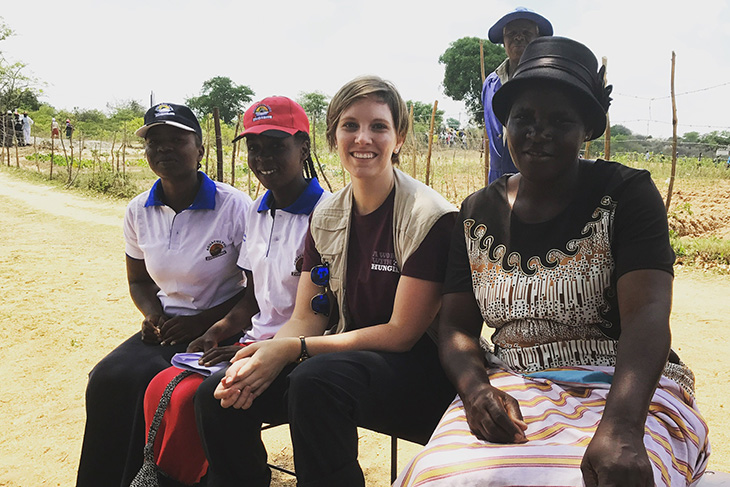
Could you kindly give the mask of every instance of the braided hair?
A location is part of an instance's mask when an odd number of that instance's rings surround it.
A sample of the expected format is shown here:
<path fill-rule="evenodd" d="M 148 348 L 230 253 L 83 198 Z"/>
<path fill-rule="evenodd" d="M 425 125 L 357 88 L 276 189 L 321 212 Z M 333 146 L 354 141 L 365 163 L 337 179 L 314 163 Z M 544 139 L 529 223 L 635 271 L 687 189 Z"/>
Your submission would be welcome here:
<path fill-rule="evenodd" d="M 303 167 L 305 178 L 310 179 L 317 178 L 315 168 L 310 149 L 304 162 Z M 302 131 L 300 131 L 294 134 L 295 139 L 301 142 L 310 142 L 310 135 Z"/>

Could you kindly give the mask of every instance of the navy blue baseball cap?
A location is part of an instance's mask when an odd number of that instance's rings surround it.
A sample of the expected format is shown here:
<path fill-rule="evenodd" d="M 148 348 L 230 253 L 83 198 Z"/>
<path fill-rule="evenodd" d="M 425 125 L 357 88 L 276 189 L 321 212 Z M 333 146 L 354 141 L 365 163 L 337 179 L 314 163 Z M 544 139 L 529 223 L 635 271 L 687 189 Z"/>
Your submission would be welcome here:
<path fill-rule="evenodd" d="M 148 130 L 153 126 L 167 124 L 188 131 L 196 133 L 202 141 L 202 130 L 196 116 L 187 106 L 168 103 L 161 103 L 152 107 L 145 113 L 144 120 L 144 125 L 135 132 L 136 135 L 144 138 Z"/>
<path fill-rule="evenodd" d="M 499 44 L 503 44 L 503 30 L 506 25 L 514 20 L 523 19 L 529 20 L 535 22 L 538 27 L 538 32 L 539 36 L 553 36 L 553 27 L 549 20 L 537 13 L 524 7 L 517 7 L 515 10 L 505 15 L 496 22 L 488 31 L 488 38 L 492 43 Z"/>

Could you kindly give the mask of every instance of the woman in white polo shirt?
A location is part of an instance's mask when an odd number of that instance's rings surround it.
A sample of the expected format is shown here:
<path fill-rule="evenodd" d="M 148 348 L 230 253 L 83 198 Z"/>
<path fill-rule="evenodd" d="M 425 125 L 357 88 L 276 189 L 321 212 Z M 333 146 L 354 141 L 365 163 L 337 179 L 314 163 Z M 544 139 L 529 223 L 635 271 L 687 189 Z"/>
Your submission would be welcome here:
<path fill-rule="evenodd" d="M 172 356 L 185 350 L 189 342 L 199 337 L 212 325 L 228 313 L 244 294 L 242 274 L 237 264 L 242 241 L 245 213 L 252 201 L 247 195 L 226 184 L 214 182 L 197 169 L 204 153 L 201 128 L 194 114 L 185 106 L 163 103 L 150 108 L 144 116 L 144 125 L 135 133 L 145 139 L 145 153 L 150 167 L 159 178 L 150 190 L 135 197 L 128 206 L 124 225 L 125 247 L 130 296 L 144 317 L 141 330 L 110 353 L 90 372 L 86 395 L 87 420 L 77 481 L 78 486 L 127 486 L 142 465 L 142 451 L 145 441 L 143 398 L 148 382 L 159 372 L 168 367 Z"/>
<path fill-rule="evenodd" d="M 188 352 L 200 352 L 199 365 L 212 366 L 229 361 L 243 346 L 272 337 L 291 316 L 302 266 L 305 238 L 309 224 L 309 217 L 316 206 L 330 194 L 319 186 L 310 152 L 309 121 L 302 107 L 287 97 L 273 96 L 253 104 L 243 115 L 244 131 L 239 137 L 245 138 L 248 151 L 248 166 L 267 191 L 252 204 L 246 214 L 244 235 L 238 265 L 246 274 L 248 291 L 243 299 L 221 320 L 188 346 Z M 193 397 L 205 376 L 194 373 L 180 382 L 176 387 L 158 428 L 154 448 L 154 461 L 166 476 L 185 485 L 197 485 L 208 466 L 197 432 L 193 406 Z M 181 371 L 175 366 L 161 372 L 150 382 L 145 397 L 145 418 L 149 429 L 165 388 Z M 236 345 L 218 346 L 225 340 L 244 331 L 244 335 Z"/>

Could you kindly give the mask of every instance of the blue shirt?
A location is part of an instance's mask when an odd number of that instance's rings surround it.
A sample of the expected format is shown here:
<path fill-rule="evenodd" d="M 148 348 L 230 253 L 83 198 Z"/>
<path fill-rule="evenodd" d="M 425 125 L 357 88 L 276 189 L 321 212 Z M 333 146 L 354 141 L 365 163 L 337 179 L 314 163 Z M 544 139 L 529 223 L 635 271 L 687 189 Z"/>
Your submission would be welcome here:
<path fill-rule="evenodd" d="M 488 177 L 488 182 L 491 183 L 503 175 L 517 173 L 518 171 L 513 162 L 507 146 L 506 146 L 503 135 L 503 126 L 492 111 L 492 100 L 495 93 L 503 85 L 498 72 L 501 72 L 506 79 L 507 65 L 508 60 L 505 60 L 495 71 L 489 74 L 484 83 L 481 96 L 483 105 L 485 125 L 489 140 L 490 162 L 490 167 Z"/>

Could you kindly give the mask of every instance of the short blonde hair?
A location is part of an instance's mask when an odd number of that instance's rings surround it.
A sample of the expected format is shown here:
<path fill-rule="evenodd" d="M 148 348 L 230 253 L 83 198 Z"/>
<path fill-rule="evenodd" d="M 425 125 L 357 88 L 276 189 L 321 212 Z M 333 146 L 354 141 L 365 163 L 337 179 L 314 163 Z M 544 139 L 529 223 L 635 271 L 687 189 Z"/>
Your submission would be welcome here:
<path fill-rule="evenodd" d="M 392 83 L 376 76 L 361 76 L 350 81 L 343 86 L 331 100 L 328 107 L 326 119 L 327 123 L 326 138 L 331 149 L 336 148 L 336 132 L 338 124 L 343 112 L 358 100 L 371 96 L 375 97 L 384 103 L 388 105 L 392 116 L 398 141 L 405 141 L 409 128 L 408 110 L 404 101 L 398 91 Z M 399 162 L 398 153 L 393 153 L 391 159 L 394 164 Z"/>

